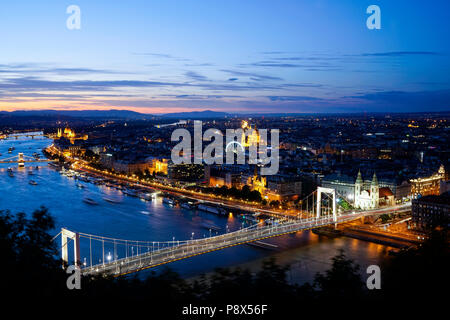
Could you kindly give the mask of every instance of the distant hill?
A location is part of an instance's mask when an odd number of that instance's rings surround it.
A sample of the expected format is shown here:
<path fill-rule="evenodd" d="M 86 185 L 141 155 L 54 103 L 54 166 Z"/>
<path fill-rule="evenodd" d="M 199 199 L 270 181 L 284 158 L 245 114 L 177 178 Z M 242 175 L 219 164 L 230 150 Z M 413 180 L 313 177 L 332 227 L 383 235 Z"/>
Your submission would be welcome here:
<path fill-rule="evenodd" d="M 117 110 L 111 109 L 113 110 L 28 110 L 20 111 L 4 112 L 0 112 L 0 115 L 17 116 L 22 116 L 27 117 L 34 116 L 38 117 L 51 116 L 51 117 L 60 116 L 78 118 L 87 118 L 118 119 L 147 119 L 151 117 L 151 115 L 136 112 L 127 110 Z"/>
<path fill-rule="evenodd" d="M 195 111 L 189 112 L 171 113 L 159 115 L 162 117 L 165 118 L 193 119 L 215 118 L 221 118 L 229 116 L 231 116 L 231 114 L 224 112 L 219 112 L 208 110 L 204 110 L 206 111 Z"/>

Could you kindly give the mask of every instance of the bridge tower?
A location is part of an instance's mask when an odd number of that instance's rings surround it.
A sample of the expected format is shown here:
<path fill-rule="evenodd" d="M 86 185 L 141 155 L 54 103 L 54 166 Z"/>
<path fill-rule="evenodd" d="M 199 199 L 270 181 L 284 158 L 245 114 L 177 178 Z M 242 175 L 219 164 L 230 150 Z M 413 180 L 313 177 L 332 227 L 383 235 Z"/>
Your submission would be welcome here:
<path fill-rule="evenodd" d="M 18 153 L 18 166 L 20 167 L 24 167 L 24 157 L 23 153 Z"/>
<path fill-rule="evenodd" d="M 318 187 L 317 190 L 317 194 L 316 213 L 316 217 L 319 218 L 321 214 L 321 199 L 322 193 L 328 194 L 332 195 L 332 209 L 333 219 L 336 223 L 337 219 L 336 206 L 336 193 L 335 189 L 330 188 Z"/>
<path fill-rule="evenodd" d="M 81 265 L 80 254 L 80 248 L 79 244 L 80 240 L 79 237 L 79 233 L 76 233 L 68 230 L 62 227 L 61 232 L 61 240 L 62 242 L 61 249 L 63 265 L 63 268 L 67 267 L 68 263 L 68 239 L 70 239 L 74 241 L 74 263 L 77 267 Z"/>

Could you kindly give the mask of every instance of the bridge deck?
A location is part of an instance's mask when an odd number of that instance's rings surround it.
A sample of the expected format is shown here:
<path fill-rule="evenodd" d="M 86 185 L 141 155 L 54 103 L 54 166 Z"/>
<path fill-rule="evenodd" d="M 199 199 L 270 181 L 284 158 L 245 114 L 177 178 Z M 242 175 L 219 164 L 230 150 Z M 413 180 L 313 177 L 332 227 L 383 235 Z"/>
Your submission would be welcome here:
<path fill-rule="evenodd" d="M 4 161 L 0 161 L 0 163 L 25 163 L 42 162 L 52 162 L 56 160 L 45 159 L 41 159 L 39 160 L 26 160 L 20 161 L 16 160 Z"/>
<path fill-rule="evenodd" d="M 330 217 L 304 219 L 288 222 L 274 226 L 258 226 L 252 229 L 245 229 L 225 234 L 204 239 L 192 240 L 182 244 L 171 247 L 148 252 L 130 257 L 119 259 L 115 261 L 81 269 L 82 275 L 90 275 L 101 274 L 117 276 L 124 275 L 176 261 L 218 250 L 246 243 L 300 231 L 319 227 L 336 223 L 341 223 L 359 218 L 364 214 L 352 214 L 345 216 L 341 216 L 335 221 Z"/>

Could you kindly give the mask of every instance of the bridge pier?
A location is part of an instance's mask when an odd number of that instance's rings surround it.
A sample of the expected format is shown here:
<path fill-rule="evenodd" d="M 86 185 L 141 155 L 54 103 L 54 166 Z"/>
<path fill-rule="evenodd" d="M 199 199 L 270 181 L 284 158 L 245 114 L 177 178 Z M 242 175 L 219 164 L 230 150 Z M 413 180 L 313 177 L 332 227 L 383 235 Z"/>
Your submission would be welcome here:
<path fill-rule="evenodd" d="M 332 207 L 333 221 L 337 222 L 336 203 L 336 193 L 335 189 L 330 188 L 318 187 L 317 190 L 317 194 L 316 213 L 316 217 L 320 219 L 321 209 L 321 199 L 322 193 L 331 194 L 332 196 Z"/>
<path fill-rule="evenodd" d="M 24 157 L 23 153 L 19 153 L 18 156 L 18 166 L 20 167 L 24 167 Z"/>
<path fill-rule="evenodd" d="M 77 267 L 81 265 L 80 254 L 79 237 L 79 233 L 76 233 L 71 231 L 64 228 L 62 228 L 61 231 L 61 242 L 62 240 L 61 247 L 61 251 L 63 264 L 63 268 L 66 268 L 68 265 L 68 239 L 70 239 L 74 241 L 74 263 Z"/>

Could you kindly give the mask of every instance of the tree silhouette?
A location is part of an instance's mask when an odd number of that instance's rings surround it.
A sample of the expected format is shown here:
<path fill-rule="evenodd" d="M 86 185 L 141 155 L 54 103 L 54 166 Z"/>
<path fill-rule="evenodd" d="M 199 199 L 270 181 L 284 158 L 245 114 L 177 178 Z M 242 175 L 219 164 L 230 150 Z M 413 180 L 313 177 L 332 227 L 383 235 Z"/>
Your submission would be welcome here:
<path fill-rule="evenodd" d="M 319 289 L 319 298 L 327 300 L 339 300 L 343 299 L 345 300 L 358 298 L 362 296 L 363 292 L 363 286 L 364 284 L 359 274 L 360 266 L 356 264 L 351 260 L 346 258 L 343 249 L 340 249 L 338 254 L 332 258 L 332 267 L 323 274 L 319 273 L 316 274 L 314 282 L 314 286 Z"/>

